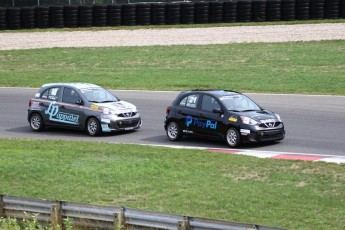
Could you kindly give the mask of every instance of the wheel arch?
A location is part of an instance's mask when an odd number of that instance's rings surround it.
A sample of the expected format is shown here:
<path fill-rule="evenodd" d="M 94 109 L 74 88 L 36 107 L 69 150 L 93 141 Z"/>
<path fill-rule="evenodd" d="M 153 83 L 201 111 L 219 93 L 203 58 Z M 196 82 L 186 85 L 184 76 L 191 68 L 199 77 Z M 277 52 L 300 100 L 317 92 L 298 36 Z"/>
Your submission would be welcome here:
<path fill-rule="evenodd" d="M 87 129 L 87 125 L 89 120 L 92 118 L 96 118 L 101 126 L 101 121 L 99 117 L 94 115 L 90 115 L 86 117 L 84 123 L 84 129 Z"/>
<path fill-rule="evenodd" d="M 84 128 L 87 133 L 88 131 L 88 134 L 92 136 L 96 136 L 100 135 L 103 131 L 100 119 L 96 116 L 90 115 L 92 116 L 88 116 L 85 120 L 85 126 Z M 92 132 L 89 130 L 88 124 L 90 120 L 91 119 L 95 119 L 98 124 L 97 125 L 98 127 L 94 133 L 90 133 Z"/>
<path fill-rule="evenodd" d="M 240 146 L 242 142 L 241 137 L 240 127 L 235 125 L 229 125 L 225 127 L 227 128 L 226 129 L 224 133 L 224 138 L 228 145 L 233 148 L 236 147 Z M 229 143 L 228 137 L 228 133 L 230 129 L 235 129 L 237 133 L 237 141 L 236 141 L 237 143 L 233 145 Z"/>
<path fill-rule="evenodd" d="M 46 125 L 44 120 L 44 116 L 42 116 L 42 114 L 38 111 L 33 111 L 29 114 L 28 115 L 28 121 L 30 125 L 31 129 L 37 132 L 38 131 L 42 131 L 45 127 Z M 39 118 L 40 116 L 40 123 L 39 127 L 35 128 L 33 127 L 32 120 L 33 116 L 35 116 L 36 114 Z"/>

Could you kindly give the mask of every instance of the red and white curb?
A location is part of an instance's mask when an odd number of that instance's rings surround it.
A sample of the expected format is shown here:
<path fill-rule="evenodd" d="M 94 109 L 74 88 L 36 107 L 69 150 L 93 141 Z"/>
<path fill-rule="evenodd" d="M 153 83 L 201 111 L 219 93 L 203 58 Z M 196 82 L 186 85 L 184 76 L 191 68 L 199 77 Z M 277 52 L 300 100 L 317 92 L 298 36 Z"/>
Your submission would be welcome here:
<path fill-rule="evenodd" d="M 300 153 L 278 152 L 267 151 L 249 150 L 236 149 L 214 148 L 201 147 L 189 146 L 184 146 L 164 145 L 148 145 L 151 146 L 155 146 L 172 148 L 181 149 L 196 149 L 203 150 L 220 153 L 233 154 L 237 154 L 241 155 L 252 156 L 260 158 L 267 158 L 276 159 L 289 160 L 312 161 L 320 161 L 324 162 L 341 164 L 345 164 L 345 156 L 329 155 L 308 154 L 304 153 Z"/>
<path fill-rule="evenodd" d="M 340 164 L 345 163 L 345 156 L 329 155 L 322 155 L 312 154 L 298 153 L 276 152 L 265 151 L 247 150 L 228 149 L 206 148 L 205 150 L 216 152 L 233 154 L 237 154 L 257 157 L 260 158 L 269 158 L 274 159 L 291 160 L 312 161 L 320 161 L 332 163 L 336 163 Z"/>

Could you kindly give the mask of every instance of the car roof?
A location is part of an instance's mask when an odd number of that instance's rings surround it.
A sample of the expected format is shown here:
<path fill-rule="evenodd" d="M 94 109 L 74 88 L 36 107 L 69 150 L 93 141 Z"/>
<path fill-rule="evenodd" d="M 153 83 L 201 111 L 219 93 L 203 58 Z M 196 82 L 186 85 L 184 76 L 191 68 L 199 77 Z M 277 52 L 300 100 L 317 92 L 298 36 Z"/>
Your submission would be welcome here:
<path fill-rule="evenodd" d="M 42 85 L 42 88 L 57 86 L 68 86 L 73 87 L 78 89 L 93 88 L 99 88 L 100 86 L 94 84 L 88 83 L 50 83 Z"/>
<path fill-rule="evenodd" d="M 184 91 L 180 93 L 182 94 L 191 93 L 202 93 L 216 96 L 217 97 L 228 96 L 232 95 L 241 94 L 241 93 L 234 91 L 226 90 L 214 89 L 210 90 L 206 89 L 207 90 L 199 89 L 197 89 L 195 90 Z"/>

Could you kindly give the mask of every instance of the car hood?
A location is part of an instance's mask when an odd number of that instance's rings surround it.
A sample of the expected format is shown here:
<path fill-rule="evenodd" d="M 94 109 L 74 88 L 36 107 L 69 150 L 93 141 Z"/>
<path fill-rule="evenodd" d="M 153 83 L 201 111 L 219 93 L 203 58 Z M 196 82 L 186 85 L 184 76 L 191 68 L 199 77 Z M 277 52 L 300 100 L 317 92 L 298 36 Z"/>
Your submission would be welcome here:
<path fill-rule="evenodd" d="M 243 115 L 248 117 L 258 122 L 263 123 L 272 122 L 276 122 L 278 121 L 277 116 L 273 112 L 265 110 L 260 110 L 262 111 L 250 111 L 241 113 L 243 114 Z"/>
<path fill-rule="evenodd" d="M 101 103 L 96 103 L 96 105 L 105 108 L 107 108 L 114 111 L 118 113 L 133 112 L 137 112 L 137 110 L 136 106 L 128 102 L 124 101 L 119 101 L 115 102 Z"/>

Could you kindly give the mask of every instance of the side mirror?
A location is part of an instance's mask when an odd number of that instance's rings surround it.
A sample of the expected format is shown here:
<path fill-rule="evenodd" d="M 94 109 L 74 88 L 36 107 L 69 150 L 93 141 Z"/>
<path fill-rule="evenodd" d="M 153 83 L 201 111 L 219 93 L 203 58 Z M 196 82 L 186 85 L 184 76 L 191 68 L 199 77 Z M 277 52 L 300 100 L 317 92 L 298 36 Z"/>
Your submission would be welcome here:
<path fill-rule="evenodd" d="M 214 113 L 223 114 L 223 110 L 220 108 L 215 108 L 217 109 L 213 109 L 212 112 Z"/>
<path fill-rule="evenodd" d="M 75 103 L 79 105 L 84 105 L 84 103 L 82 99 L 80 99 L 75 102 Z"/>

